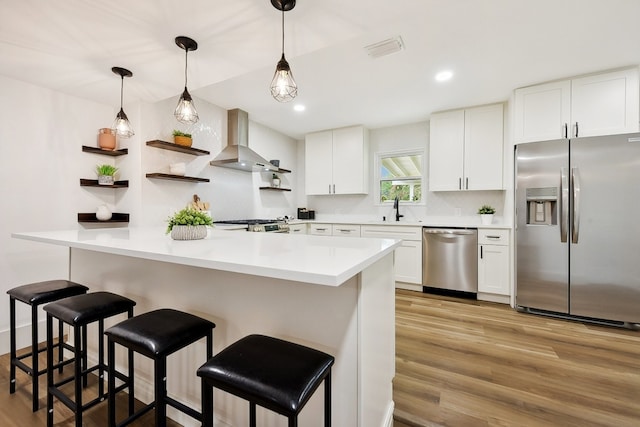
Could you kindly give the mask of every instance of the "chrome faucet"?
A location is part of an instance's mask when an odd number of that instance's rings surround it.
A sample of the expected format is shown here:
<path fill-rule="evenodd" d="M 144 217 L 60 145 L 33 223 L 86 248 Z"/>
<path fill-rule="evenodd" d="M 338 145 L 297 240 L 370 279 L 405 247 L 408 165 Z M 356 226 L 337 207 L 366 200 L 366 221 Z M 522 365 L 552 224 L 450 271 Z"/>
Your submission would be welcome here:
<path fill-rule="evenodd" d="M 397 195 L 394 200 L 393 209 L 395 210 L 396 214 L 395 213 L 396 221 L 397 222 L 399 222 L 400 218 L 405 216 L 399 213 L 399 199 Z"/>

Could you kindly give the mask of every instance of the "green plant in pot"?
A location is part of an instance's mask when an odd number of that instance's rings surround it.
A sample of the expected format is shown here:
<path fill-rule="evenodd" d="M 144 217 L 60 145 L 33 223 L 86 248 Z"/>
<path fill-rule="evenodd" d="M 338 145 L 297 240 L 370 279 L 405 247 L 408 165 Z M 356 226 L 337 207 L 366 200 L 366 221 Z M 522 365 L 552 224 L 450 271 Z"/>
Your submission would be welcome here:
<path fill-rule="evenodd" d="M 96 173 L 98 176 L 98 185 L 114 185 L 114 176 L 118 169 L 118 168 L 112 165 L 106 164 L 96 165 Z"/>
<path fill-rule="evenodd" d="M 478 210 L 478 214 L 480 215 L 482 224 L 484 225 L 488 225 L 492 223 L 493 219 L 493 215 L 495 214 L 496 210 L 491 206 L 486 204 L 481 206 Z"/>
<path fill-rule="evenodd" d="M 168 225 L 166 230 L 166 234 L 170 234 L 174 240 L 192 240 L 203 239 L 207 234 L 207 226 L 211 226 L 213 222 L 212 218 L 206 212 L 193 209 L 187 207 L 177 212 L 168 218 Z"/>
<path fill-rule="evenodd" d="M 192 135 L 188 133 L 183 132 L 179 130 L 174 130 L 173 132 L 174 142 L 178 145 L 180 145 L 190 147 L 192 144 Z"/>

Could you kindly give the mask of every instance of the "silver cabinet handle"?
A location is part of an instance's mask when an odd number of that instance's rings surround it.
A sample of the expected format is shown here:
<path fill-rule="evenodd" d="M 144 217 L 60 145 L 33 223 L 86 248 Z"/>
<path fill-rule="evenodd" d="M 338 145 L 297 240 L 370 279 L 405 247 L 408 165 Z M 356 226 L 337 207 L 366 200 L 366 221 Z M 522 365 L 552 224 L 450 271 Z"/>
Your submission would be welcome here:
<path fill-rule="evenodd" d="M 488 235 L 487 234 L 486 238 L 491 239 L 500 239 L 500 236 Z"/>
<path fill-rule="evenodd" d="M 575 137 L 578 137 L 579 135 L 579 126 L 578 122 L 576 122 L 575 127 Z"/>
<path fill-rule="evenodd" d="M 568 124 L 566 123 L 564 123 L 564 138 L 567 139 L 568 137 Z"/>
<path fill-rule="evenodd" d="M 460 176 L 459 181 L 459 190 L 463 189 L 462 188 L 462 179 Z"/>
<path fill-rule="evenodd" d="M 336 194 L 335 185 L 334 183 L 333 186 L 333 194 Z"/>
<path fill-rule="evenodd" d="M 573 205 L 572 238 L 572 243 L 577 244 L 579 236 L 580 210 L 580 185 L 579 172 L 578 168 L 572 168 Z"/>
<path fill-rule="evenodd" d="M 469 181 L 468 178 L 469 177 L 465 178 L 465 189 L 469 190 L 467 189 L 469 189 L 468 182 Z"/>
<path fill-rule="evenodd" d="M 567 168 L 561 168 L 561 181 L 560 185 L 561 199 L 561 214 L 560 223 L 561 243 L 567 243 L 567 235 L 569 208 L 569 192 L 568 183 Z"/>

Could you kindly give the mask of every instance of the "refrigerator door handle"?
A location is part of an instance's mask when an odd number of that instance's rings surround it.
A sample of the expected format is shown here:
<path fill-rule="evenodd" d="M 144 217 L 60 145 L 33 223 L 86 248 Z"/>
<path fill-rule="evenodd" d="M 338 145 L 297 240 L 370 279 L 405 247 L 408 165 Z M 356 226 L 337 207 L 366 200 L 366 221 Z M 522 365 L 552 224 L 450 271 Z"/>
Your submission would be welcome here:
<path fill-rule="evenodd" d="M 578 168 L 572 168 L 572 184 L 573 194 L 572 233 L 572 243 L 577 244 L 579 236 L 580 210 L 580 185 L 579 172 Z"/>
<path fill-rule="evenodd" d="M 567 168 L 561 168 L 561 213 L 560 224 L 561 242 L 566 244 L 567 240 L 568 217 L 569 213 L 569 190 Z"/>

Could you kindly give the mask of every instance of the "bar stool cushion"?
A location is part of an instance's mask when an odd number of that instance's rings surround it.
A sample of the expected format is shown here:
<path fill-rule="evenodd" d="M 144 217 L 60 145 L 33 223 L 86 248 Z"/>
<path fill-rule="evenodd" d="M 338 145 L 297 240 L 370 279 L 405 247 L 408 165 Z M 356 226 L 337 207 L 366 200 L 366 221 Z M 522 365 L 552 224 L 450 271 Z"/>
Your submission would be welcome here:
<path fill-rule="evenodd" d="M 289 416 L 296 415 L 302 408 L 326 376 L 334 362 L 334 357 L 314 349 L 271 337 L 260 335 L 250 335 L 241 339 L 223 350 L 198 369 L 198 375 L 211 385 L 276 412 Z"/>
<path fill-rule="evenodd" d="M 83 285 L 73 282 L 65 280 L 50 280 L 16 287 L 7 291 L 10 296 L 29 305 L 39 305 L 45 303 L 72 296 L 83 294 L 87 292 L 89 288 Z"/>
<path fill-rule="evenodd" d="M 148 357 L 153 358 L 163 357 L 183 348 L 208 334 L 215 327 L 214 323 L 191 314 L 171 309 L 159 309 L 127 319 L 109 328 L 105 332 L 109 339 Z"/>
<path fill-rule="evenodd" d="M 46 305 L 42 308 L 54 317 L 59 319 L 71 325 L 84 325 L 122 313 L 127 311 L 137 304 L 132 300 L 127 298 L 110 292 L 95 292 L 82 295 L 74 296 L 67 298 Z"/>

